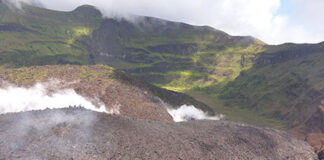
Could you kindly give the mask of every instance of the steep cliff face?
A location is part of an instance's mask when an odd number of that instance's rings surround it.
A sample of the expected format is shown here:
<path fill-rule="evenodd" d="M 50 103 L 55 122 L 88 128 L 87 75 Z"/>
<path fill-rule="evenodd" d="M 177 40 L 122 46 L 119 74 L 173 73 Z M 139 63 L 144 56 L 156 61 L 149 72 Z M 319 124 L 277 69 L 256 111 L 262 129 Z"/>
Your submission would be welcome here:
<path fill-rule="evenodd" d="M 228 122 L 220 121 L 193 121 L 185 123 L 165 123 L 153 121 L 147 121 L 116 116 L 93 112 L 81 109 L 64 109 L 60 110 L 49 110 L 14 114 L 0 115 L 0 158 L 3 159 L 243 159 L 289 159 L 287 160 L 306 159 L 312 160 L 317 158 L 311 147 L 302 141 L 297 140 L 282 132 L 270 129 L 260 128 Z"/>

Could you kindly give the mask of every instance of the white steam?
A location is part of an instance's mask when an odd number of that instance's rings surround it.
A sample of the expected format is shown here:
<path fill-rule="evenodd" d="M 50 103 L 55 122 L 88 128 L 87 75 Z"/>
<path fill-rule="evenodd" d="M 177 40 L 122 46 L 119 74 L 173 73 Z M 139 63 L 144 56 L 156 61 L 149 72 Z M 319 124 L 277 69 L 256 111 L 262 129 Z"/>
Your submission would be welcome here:
<path fill-rule="evenodd" d="M 107 111 L 105 105 L 99 101 L 97 106 L 93 104 L 90 100 L 79 95 L 72 89 L 65 89 L 52 92 L 54 93 L 49 93 L 48 89 L 46 84 L 38 83 L 32 87 L 28 88 L 19 87 L 11 85 L 4 88 L 0 88 L 0 114 L 19 112 L 31 111 L 36 110 L 55 109 L 73 107 L 80 107 L 80 106 L 93 111 L 110 113 L 112 112 Z"/>
<path fill-rule="evenodd" d="M 191 105 L 183 105 L 177 109 L 175 109 L 167 108 L 167 110 L 172 117 L 175 122 L 181 122 L 191 120 L 219 120 L 223 118 L 225 116 L 221 114 L 216 116 L 209 116 L 204 112 L 202 110 L 198 109 Z"/>
<path fill-rule="evenodd" d="M 6 85 L 7 87 L 0 88 L 0 114 L 12 113 L 32 111 L 40 110 L 53 109 L 58 109 L 74 107 L 80 107 L 97 112 L 103 112 L 111 114 L 119 114 L 119 107 L 113 108 L 115 109 L 107 110 L 105 105 L 97 98 L 91 98 L 93 99 L 86 98 L 78 94 L 72 89 L 57 89 L 59 88 L 54 86 L 60 82 L 56 81 L 51 81 L 46 83 L 38 83 L 31 87 L 19 87 L 14 85 L 8 84 Z M 193 120 L 218 120 L 222 119 L 225 115 L 210 116 L 206 113 L 199 109 L 198 109 L 191 105 L 183 105 L 177 109 L 166 107 L 167 111 L 173 118 L 174 122 L 179 122 Z M 56 88 L 54 92 L 53 88 Z M 161 101 L 164 105 L 163 101 Z"/>
<path fill-rule="evenodd" d="M 0 88 L 0 114 L 21 112 L 25 112 L 24 114 L 17 114 L 14 121 L 10 123 L 8 128 L 1 133 L 4 135 L 10 135 L 7 140 L 8 142 L 5 151 L 18 151 L 26 148 L 29 143 L 28 139 L 31 133 L 35 132 L 44 134 L 59 143 L 64 144 L 71 141 L 71 137 L 65 137 L 75 128 L 81 131 L 74 134 L 73 136 L 78 137 L 78 142 L 87 142 L 89 138 L 93 137 L 92 135 L 93 129 L 92 127 L 95 122 L 99 120 L 97 115 L 90 111 L 109 113 L 114 113 L 118 114 L 119 111 L 113 110 L 106 110 L 105 105 L 96 98 L 84 97 L 78 94 L 72 89 L 61 89 L 60 83 L 64 84 L 68 84 L 70 83 L 53 80 L 48 82 L 35 84 L 33 87 L 20 87 L 0 81 L 1 86 L 8 86 Z M 61 108 L 69 108 L 72 107 L 82 107 L 88 110 L 76 109 L 78 110 L 66 109 Z M 42 112 L 26 112 L 28 111 L 35 111 L 37 110 L 45 110 Z"/>

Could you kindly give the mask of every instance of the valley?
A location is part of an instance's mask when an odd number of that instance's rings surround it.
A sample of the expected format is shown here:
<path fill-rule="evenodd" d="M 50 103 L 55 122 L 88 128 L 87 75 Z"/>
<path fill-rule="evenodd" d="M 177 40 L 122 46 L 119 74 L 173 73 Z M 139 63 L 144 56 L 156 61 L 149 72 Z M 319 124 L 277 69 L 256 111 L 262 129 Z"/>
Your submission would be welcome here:
<path fill-rule="evenodd" d="M 105 17 L 99 10 L 92 6 L 85 5 L 68 12 L 50 10 L 25 4 L 19 9 L 12 6 L 6 1 L 0 0 L 0 72 L 1 86 L 5 86 L 5 82 L 22 87 L 29 87 L 39 83 L 49 82 L 54 79 L 63 82 L 57 88 L 72 88 L 79 94 L 86 97 L 95 97 L 100 99 L 109 110 L 118 105 L 121 115 L 142 120 L 172 122 L 172 118 L 165 109 L 165 105 L 175 109 L 183 105 L 191 105 L 201 110 L 210 116 L 225 114 L 224 120 L 287 131 L 292 135 L 306 141 L 315 148 L 317 153 L 323 152 L 323 130 L 324 122 L 323 115 L 324 85 L 323 81 L 324 73 L 324 43 L 312 44 L 299 44 L 287 43 L 279 45 L 269 45 L 251 36 L 232 36 L 224 32 L 208 26 L 197 26 L 150 17 L 132 15 L 132 20 Z M 74 82 L 67 86 L 65 82 Z"/>

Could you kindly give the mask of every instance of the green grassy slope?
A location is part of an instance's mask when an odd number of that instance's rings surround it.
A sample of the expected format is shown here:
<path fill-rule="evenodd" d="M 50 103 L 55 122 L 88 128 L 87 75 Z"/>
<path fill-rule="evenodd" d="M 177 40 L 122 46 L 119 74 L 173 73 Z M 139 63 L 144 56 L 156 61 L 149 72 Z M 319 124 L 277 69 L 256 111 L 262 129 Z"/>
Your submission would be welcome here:
<path fill-rule="evenodd" d="M 192 26 L 185 24 L 166 21 L 145 17 L 140 17 L 138 22 L 135 24 L 125 21 L 118 22 L 111 19 L 106 20 L 100 28 L 94 32 L 93 36 L 94 42 L 91 52 L 94 56 L 97 63 L 107 63 L 131 73 L 156 85 L 165 88 L 178 91 L 184 91 L 194 89 L 199 89 L 216 83 L 219 84 L 233 79 L 239 75 L 240 71 L 245 70 L 252 66 L 252 61 L 256 54 L 263 51 L 264 43 L 251 37 L 234 37 L 220 31 L 204 26 L 200 27 Z"/>
<path fill-rule="evenodd" d="M 245 70 L 252 66 L 252 61 L 256 54 L 262 51 L 264 43 L 251 37 L 234 37 L 222 32 L 206 26 L 200 27 L 146 17 L 137 17 L 137 23 L 131 23 L 124 20 L 104 19 L 98 10 L 90 6 L 82 6 L 71 12 L 60 12 L 24 5 L 22 10 L 11 9 L 0 1 L 1 12 L 0 17 L 0 66 L 5 68 L 38 65 L 69 64 L 107 64 L 135 75 L 160 87 L 176 91 L 199 90 L 212 84 L 224 84 L 238 76 L 241 70 Z"/>
<path fill-rule="evenodd" d="M 87 49 L 83 42 L 86 39 L 91 36 L 92 31 L 97 28 L 101 21 L 102 21 L 100 13 L 93 13 L 93 16 L 89 16 L 86 10 L 91 10 L 92 7 L 86 6 L 72 12 L 57 12 L 25 5 L 22 10 L 11 9 L 0 1 L 1 14 L 0 12 L 0 65 L 8 67 L 15 67 L 36 65 L 57 64 L 87 64 L 91 63 Z"/>
<path fill-rule="evenodd" d="M 252 111 L 261 116 L 281 121 L 286 127 L 290 128 L 300 124 L 309 118 L 317 109 L 324 97 L 324 85 L 323 81 L 324 73 L 324 43 L 314 45 L 306 44 L 302 45 L 290 44 L 286 44 L 278 46 L 268 46 L 265 53 L 260 54 L 254 66 L 250 70 L 242 72 L 238 78 L 227 84 L 218 96 L 218 98 L 222 100 L 226 106 L 231 107 L 238 106 Z"/>
<path fill-rule="evenodd" d="M 205 26 L 195 26 L 146 17 L 134 17 L 137 21 L 133 23 L 123 20 L 118 20 L 103 18 L 98 10 L 90 6 L 82 6 L 71 12 L 58 12 L 25 5 L 22 11 L 13 10 L 0 2 L 0 68 L 15 67 L 38 65 L 67 64 L 107 64 L 132 74 L 159 87 L 188 94 L 202 101 L 212 107 L 215 111 L 226 114 L 228 119 L 277 128 L 286 128 L 299 123 L 305 119 L 313 112 L 318 99 L 322 94 L 321 76 L 322 70 L 321 62 L 322 44 L 312 45 L 304 45 L 286 44 L 278 46 L 268 46 L 262 42 L 251 37 L 243 37 L 231 36 L 221 31 Z M 178 97 L 174 98 L 171 94 L 166 94 L 165 99 L 173 98 L 174 102 Z"/>
<path fill-rule="evenodd" d="M 215 83 L 220 84 L 232 80 L 239 75 L 241 70 L 245 70 L 252 66 L 252 61 L 256 54 L 263 51 L 264 43 L 251 37 L 234 37 L 222 32 L 206 26 L 199 27 L 147 17 L 137 17 L 137 23 L 131 23 L 125 20 L 103 19 L 99 11 L 90 6 L 82 6 L 71 12 L 60 12 L 24 5 L 22 10 L 13 10 L 0 2 L 1 11 L 0 16 L 0 66 L 5 67 L 14 67 L 55 64 L 93 64 L 98 63 L 111 65 L 116 68 L 124 70 L 161 87 L 177 91 L 184 91 L 192 89 L 200 89 Z"/>

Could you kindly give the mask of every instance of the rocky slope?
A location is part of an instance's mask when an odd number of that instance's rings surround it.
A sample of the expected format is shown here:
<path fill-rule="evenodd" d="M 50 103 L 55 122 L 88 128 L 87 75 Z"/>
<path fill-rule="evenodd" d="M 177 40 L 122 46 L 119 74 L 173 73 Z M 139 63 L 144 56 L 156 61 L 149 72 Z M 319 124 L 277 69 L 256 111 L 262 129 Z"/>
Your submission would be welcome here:
<path fill-rule="evenodd" d="M 317 159 L 311 147 L 301 141 L 297 140 L 282 132 L 270 129 L 260 128 L 223 121 L 194 121 L 183 123 L 165 123 L 153 121 L 147 121 L 111 115 L 89 111 L 82 109 L 62 109 L 0 115 L 0 159 L 236 159 L 240 160 L 251 159 L 267 159 L 312 160 Z"/>
<path fill-rule="evenodd" d="M 136 17 L 136 24 L 128 21 L 103 18 L 100 12 L 92 6 L 82 6 L 70 12 L 59 12 L 31 6 L 23 5 L 23 12 L 11 8 L 2 0 L 0 4 L 0 64 L 2 68 L 55 64 L 107 64 L 132 74 L 157 86 L 189 94 L 209 105 L 218 112 L 225 113 L 230 120 L 241 121 L 263 126 L 269 126 L 282 129 L 289 129 L 301 126 L 314 115 L 320 102 L 324 98 L 323 75 L 323 43 L 317 44 L 286 44 L 275 46 L 269 46 L 254 38 L 231 36 L 221 31 L 205 26 L 195 26 L 146 17 Z M 183 105 L 176 100 L 185 98 L 184 102 L 196 103 L 194 105 L 212 112 L 208 107 L 180 93 L 166 91 L 161 93 L 160 89 L 151 86 L 147 88 L 150 92 L 175 106 Z M 323 124 L 320 120 L 315 124 Z M 135 84 L 141 84 L 139 80 Z M 125 74 L 124 78 L 129 79 Z"/>
<path fill-rule="evenodd" d="M 306 141 L 312 146 L 315 148 L 316 153 L 323 157 L 320 159 L 324 159 L 324 109 L 323 104 L 324 106 L 324 101 L 322 101 L 322 103 L 314 114 L 306 121 L 302 124 L 288 131 L 289 133 Z"/>
<path fill-rule="evenodd" d="M 126 75 L 123 72 L 117 71 L 110 67 L 102 65 L 88 66 L 63 65 L 59 66 L 45 66 L 24 68 L 12 69 L 0 69 L 0 87 L 8 87 L 8 83 L 12 85 L 29 88 L 37 83 L 43 83 L 49 88 L 49 92 L 53 92 L 64 89 L 73 89 L 78 94 L 88 98 L 95 104 L 101 102 L 105 105 L 107 110 L 113 111 L 125 116 L 134 117 L 144 119 L 164 121 L 172 121 L 172 117 L 166 112 L 166 104 L 170 107 L 177 108 L 184 104 L 193 105 L 207 112 L 211 115 L 214 113 L 210 108 L 202 103 L 197 101 L 190 97 L 183 94 L 158 88 L 146 83 Z"/>

